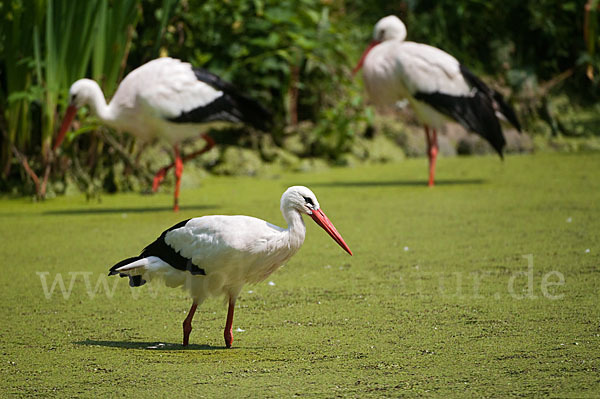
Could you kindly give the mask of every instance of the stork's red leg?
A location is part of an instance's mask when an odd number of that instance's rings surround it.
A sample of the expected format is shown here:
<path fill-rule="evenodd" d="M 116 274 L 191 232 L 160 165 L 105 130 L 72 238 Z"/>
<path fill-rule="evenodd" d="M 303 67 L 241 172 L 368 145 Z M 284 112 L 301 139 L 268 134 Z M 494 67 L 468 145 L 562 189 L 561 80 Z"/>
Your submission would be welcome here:
<path fill-rule="evenodd" d="M 167 172 L 174 164 L 171 164 L 171 165 L 161 168 L 155 175 L 153 180 L 152 191 L 155 192 L 157 191 L 160 184 L 164 178 Z"/>
<path fill-rule="evenodd" d="M 179 209 L 178 201 L 180 189 L 181 180 L 181 176 L 183 171 L 183 163 L 182 159 L 180 155 L 179 146 L 175 144 L 174 148 L 175 156 L 175 177 L 176 179 L 174 197 L 174 210 L 176 213 Z"/>
<path fill-rule="evenodd" d="M 425 132 L 427 144 L 427 153 L 429 161 L 429 180 L 428 185 L 433 187 L 435 178 L 435 169 L 438 150 L 437 133 L 435 128 L 432 129 L 432 134 L 430 135 L 429 127 L 425 124 Z"/>
<path fill-rule="evenodd" d="M 224 334 L 225 342 L 227 348 L 231 348 L 233 340 L 232 328 L 234 311 L 235 305 L 235 299 L 230 297 L 226 325 L 224 330 Z"/>
<path fill-rule="evenodd" d="M 196 310 L 198 303 L 194 301 L 186 318 L 183 323 L 183 346 L 187 346 L 189 342 L 189 336 L 192 330 L 192 320 Z"/>
<path fill-rule="evenodd" d="M 206 145 L 200 150 L 188 155 L 184 158 L 184 162 L 192 159 L 210 150 L 215 146 L 215 142 L 213 138 L 210 135 L 206 134 L 202 134 L 201 137 L 206 141 Z"/>
<path fill-rule="evenodd" d="M 433 128 L 432 131 L 433 135 L 432 136 L 432 147 L 430 151 L 430 155 L 431 159 L 430 164 L 430 178 L 429 185 L 432 186 L 434 185 L 435 173 L 436 163 L 438 152 L 438 147 L 437 132 L 435 128 Z"/>
<path fill-rule="evenodd" d="M 215 143 L 213 139 L 207 134 L 203 134 L 201 137 L 206 141 L 206 145 L 201 149 L 197 151 L 187 155 L 182 158 L 182 162 L 186 162 L 208 151 L 214 147 Z M 170 169 L 175 166 L 175 163 L 171 163 L 171 164 L 164 167 L 159 170 L 154 177 L 152 190 L 155 192 L 157 191 L 160 184 Z"/>

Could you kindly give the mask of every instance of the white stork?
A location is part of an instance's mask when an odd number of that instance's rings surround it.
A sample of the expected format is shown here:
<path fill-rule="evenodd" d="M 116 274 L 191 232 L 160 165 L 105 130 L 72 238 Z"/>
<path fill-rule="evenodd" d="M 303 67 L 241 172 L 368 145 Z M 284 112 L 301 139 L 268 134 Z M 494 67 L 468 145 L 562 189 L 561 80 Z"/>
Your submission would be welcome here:
<path fill-rule="evenodd" d="M 179 210 L 178 202 L 180 183 L 184 162 L 214 147 L 214 141 L 206 134 L 201 135 L 208 143 L 203 149 L 182 158 L 180 151 L 180 143 L 196 137 L 212 128 L 234 124 L 245 123 L 265 131 L 271 123 L 271 114 L 258 103 L 237 91 L 234 86 L 215 75 L 203 69 L 193 67 L 189 64 L 176 59 L 166 57 L 153 60 L 135 69 L 124 78 L 108 105 L 98 84 L 94 80 L 80 79 L 71 85 L 69 105 L 54 146 L 55 150 L 59 147 L 76 113 L 78 108 L 88 105 L 91 111 L 105 124 L 117 130 L 129 132 L 145 141 L 156 139 L 164 140 L 173 146 L 175 154 L 175 162 L 159 170 L 155 176 L 153 184 L 153 191 L 157 190 L 167 171 L 174 166 L 176 180 L 174 206 L 175 211 Z"/>
<path fill-rule="evenodd" d="M 353 73 L 364 67 L 363 75 L 366 88 L 370 98 L 379 107 L 389 107 L 406 98 L 412 106 L 420 122 L 424 124 L 429 158 L 429 186 L 434 185 L 435 164 L 438 151 L 436 129 L 441 128 L 447 119 L 454 119 L 470 131 L 477 133 L 489 142 L 501 157 L 505 141 L 499 120 L 507 121 L 520 131 L 520 125 L 514 111 L 504 100 L 498 92 L 490 88 L 452 56 L 437 48 L 424 44 L 406 41 L 406 27 L 400 19 L 392 15 L 380 19 L 375 26 L 372 42 L 363 53 Z"/>
<path fill-rule="evenodd" d="M 351 251 L 321 208 L 314 193 L 306 187 L 295 186 L 287 189 L 282 196 L 280 208 L 288 227 L 284 229 L 257 218 L 246 216 L 230 216 L 214 215 L 185 220 L 166 230 L 138 256 L 123 260 L 112 267 L 108 275 L 128 276 L 130 286 L 137 287 L 154 278 L 161 277 L 169 287 L 183 286 L 194 300 L 189 313 L 183 323 L 183 346 L 188 345 L 192 319 L 198 305 L 210 296 L 225 295 L 228 299 L 229 305 L 224 335 L 226 346 L 230 348 L 233 340 L 232 327 L 235 302 L 244 284 L 261 282 L 296 253 L 304 242 L 306 229 L 301 214 L 307 214 L 333 238 L 345 251 L 352 255 Z"/>

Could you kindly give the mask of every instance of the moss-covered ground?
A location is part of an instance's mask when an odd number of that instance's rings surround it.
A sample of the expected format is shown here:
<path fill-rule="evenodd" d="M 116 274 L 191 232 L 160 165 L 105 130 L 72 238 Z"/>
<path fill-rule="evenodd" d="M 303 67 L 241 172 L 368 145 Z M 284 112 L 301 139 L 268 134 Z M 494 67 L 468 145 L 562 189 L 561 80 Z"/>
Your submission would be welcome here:
<path fill-rule="evenodd" d="M 207 177 L 200 188 L 182 190 L 182 212 L 172 213 L 170 189 L 154 196 L 127 194 L 103 197 L 101 203 L 87 202 L 80 196 L 67 196 L 33 204 L 25 199 L 0 199 L 0 395 L 74 397 L 273 397 L 492 396 L 599 396 L 600 387 L 600 156 L 546 154 L 528 156 L 455 158 L 439 159 L 436 188 L 426 187 L 426 160 L 412 159 L 399 163 L 258 178 Z M 356 255 L 349 257 L 309 218 L 306 244 L 291 261 L 262 284 L 244 287 L 236 311 L 233 349 L 224 349 L 222 332 L 227 308 L 221 299 L 208 300 L 197 311 L 189 348 L 181 347 L 181 324 L 191 304 L 183 291 L 152 284 L 132 290 L 124 279 L 106 277 L 107 269 L 117 261 L 136 254 L 164 229 L 183 219 L 208 214 L 249 214 L 282 225 L 278 199 L 288 185 L 308 185 Z"/>

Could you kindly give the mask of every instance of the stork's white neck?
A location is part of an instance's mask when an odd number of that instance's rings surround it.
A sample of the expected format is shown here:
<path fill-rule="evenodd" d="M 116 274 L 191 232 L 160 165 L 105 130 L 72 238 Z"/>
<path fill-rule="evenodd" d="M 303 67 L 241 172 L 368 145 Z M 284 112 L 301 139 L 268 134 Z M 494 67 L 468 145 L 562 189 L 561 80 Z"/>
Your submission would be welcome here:
<path fill-rule="evenodd" d="M 97 82 L 89 79 L 80 79 L 72 85 L 70 92 L 72 100 L 77 107 L 88 105 L 91 113 L 98 117 L 102 122 L 110 125 L 114 125 L 115 117 L 112 106 L 107 105 L 103 92 Z"/>
<path fill-rule="evenodd" d="M 114 118 L 113 114 L 109 105 L 107 105 L 105 98 L 99 86 L 96 85 L 92 95 L 89 99 L 88 104 L 92 113 L 95 115 L 103 122 L 110 124 L 113 122 Z"/>
<path fill-rule="evenodd" d="M 284 218 L 288 225 L 288 228 L 284 231 L 287 233 L 289 241 L 289 246 L 295 248 L 296 250 L 300 248 L 304 241 L 306 232 L 306 227 L 304 223 L 303 219 L 300 213 L 295 209 L 286 209 L 281 211 Z"/>

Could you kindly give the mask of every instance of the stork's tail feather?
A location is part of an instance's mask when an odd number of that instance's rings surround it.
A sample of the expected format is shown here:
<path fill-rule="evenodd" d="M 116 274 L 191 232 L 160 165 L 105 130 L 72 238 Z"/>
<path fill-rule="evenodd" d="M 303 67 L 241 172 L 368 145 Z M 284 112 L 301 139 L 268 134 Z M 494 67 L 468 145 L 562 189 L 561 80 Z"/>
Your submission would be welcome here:
<path fill-rule="evenodd" d="M 519 121 L 514 110 L 510 105 L 506 103 L 502 95 L 496 91 L 494 91 L 493 98 L 495 102 L 499 108 L 500 113 L 505 117 L 507 121 L 515 127 L 517 131 L 521 132 L 521 126 Z"/>
<path fill-rule="evenodd" d="M 118 274 L 121 277 L 129 277 L 129 283 L 130 287 L 138 287 L 143 285 L 147 282 L 142 278 L 141 274 L 131 275 L 128 273 L 133 273 L 134 270 L 139 269 L 141 265 L 139 265 L 140 261 L 144 260 L 146 259 L 139 256 L 136 256 L 122 260 L 110 268 L 109 276 Z"/>

